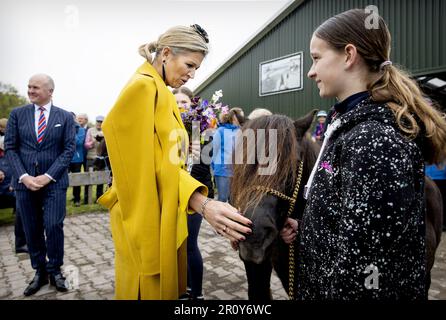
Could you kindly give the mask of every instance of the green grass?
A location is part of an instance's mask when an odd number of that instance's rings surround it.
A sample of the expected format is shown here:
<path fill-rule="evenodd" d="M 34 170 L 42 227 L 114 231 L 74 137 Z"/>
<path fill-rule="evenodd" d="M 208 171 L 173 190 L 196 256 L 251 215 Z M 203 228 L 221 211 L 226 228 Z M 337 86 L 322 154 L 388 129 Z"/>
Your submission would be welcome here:
<path fill-rule="evenodd" d="M 68 188 L 67 193 L 67 205 L 66 209 L 67 213 L 67 216 L 86 213 L 97 212 L 106 212 L 107 209 L 96 203 L 89 205 L 83 205 L 84 197 L 84 187 L 81 187 L 81 205 L 76 208 L 71 200 L 73 197 L 72 192 L 72 188 Z M 0 209 L 0 226 L 3 225 L 14 224 L 14 217 L 13 212 L 11 207 L 7 209 Z M 95 200 L 96 190 L 96 186 L 93 186 L 92 194 L 93 196 L 93 201 Z M 107 189 L 107 186 L 104 187 L 104 193 Z"/>
<path fill-rule="evenodd" d="M 0 209 L 0 225 L 4 225 L 11 224 L 14 222 L 14 216 L 12 213 L 12 209 L 8 208 L 10 209 Z"/>

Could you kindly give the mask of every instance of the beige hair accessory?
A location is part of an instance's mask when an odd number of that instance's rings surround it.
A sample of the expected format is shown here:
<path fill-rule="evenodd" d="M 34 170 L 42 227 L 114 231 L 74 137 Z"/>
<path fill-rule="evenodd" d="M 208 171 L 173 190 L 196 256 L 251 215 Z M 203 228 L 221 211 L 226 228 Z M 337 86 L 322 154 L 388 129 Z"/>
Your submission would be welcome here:
<path fill-rule="evenodd" d="M 388 65 L 392 65 L 392 61 L 388 60 L 384 61 L 382 64 L 381 62 L 380 69 L 380 70 L 384 70 L 384 67 Z"/>

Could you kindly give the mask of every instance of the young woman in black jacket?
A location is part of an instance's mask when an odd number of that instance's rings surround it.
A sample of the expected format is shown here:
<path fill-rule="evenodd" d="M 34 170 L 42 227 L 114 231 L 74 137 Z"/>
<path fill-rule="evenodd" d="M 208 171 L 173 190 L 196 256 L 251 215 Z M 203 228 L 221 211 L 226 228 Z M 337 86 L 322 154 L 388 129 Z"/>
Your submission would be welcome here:
<path fill-rule="evenodd" d="M 329 19 L 316 29 L 311 40 L 310 48 L 313 64 L 307 76 L 317 83 L 322 98 L 336 97 L 339 102 L 335 106 L 320 154 L 306 187 L 308 202 L 297 232 L 298 246 L 298 268 L 296 280 L 300 299 L 425 299 L 424 279 L 425 274 L 424 175 L 424 162 L 439 163 L 446 159 L 446 121 L 439 112 L 426 103 L 416 83 L 390 62 L 390 33 L 383 19 L 379 16 L 377 29 L 366 24 L 369 14 L 359 8 L 342 13 Z"/>

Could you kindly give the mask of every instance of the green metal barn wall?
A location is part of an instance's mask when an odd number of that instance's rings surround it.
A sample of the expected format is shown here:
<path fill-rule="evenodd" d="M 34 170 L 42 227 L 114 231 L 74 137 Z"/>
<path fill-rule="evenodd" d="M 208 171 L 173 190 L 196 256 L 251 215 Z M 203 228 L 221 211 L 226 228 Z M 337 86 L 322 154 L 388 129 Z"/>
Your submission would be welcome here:
<path fill-rule="evenodd" d="M 311 64 L 311 59 L 309 53 L 309 44 L 312 33 L 323 21 L 336 14 L 352 8 L 364 8 L 368 5 L 377 5 L 379 13 L 387 21 L 392 37 L 392 50 L 391 61 L 403 66 L 414 75 L 418 75 L 446 71 L 446 0 L 396 0 L 368 1 L 352 0 L 348 1 L 326 0 L 306 1 L 292 12 L 264 37 L 260 40 L 220 75 L 197 93 L 203 97 L 210 97 L 215 90 L 223 89 L 223 101 L 232 107 L 239 106 L 248 112 L 256 107 L 266 107 L 276 113 L 286 114 L 292 117 L 296 117 L 302 115 L 312 108 L 328 109 L 335 101 L 331 99 L 322 100 L 319 96 L 317 88 L 306 76 Z M 259 95 L 259 63 L 303 50 L 303 79 L 303 90 L 261 97 Z"/>

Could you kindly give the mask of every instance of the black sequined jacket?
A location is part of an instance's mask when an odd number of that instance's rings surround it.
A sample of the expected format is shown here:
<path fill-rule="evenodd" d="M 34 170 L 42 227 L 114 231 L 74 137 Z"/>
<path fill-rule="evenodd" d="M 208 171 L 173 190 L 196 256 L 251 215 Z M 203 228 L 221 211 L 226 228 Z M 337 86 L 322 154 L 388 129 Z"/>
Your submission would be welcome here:
<path fill-rule="evenodd" d="M 339 116 L 340 126 L 332 135 L 322 156 L 311 188 L 306 208 L 299 228 L 297 274 L 298 298 L 304 300 L 335 299 L 350 299 L 354 300 L 371 299 L 424 299 L 425 264 L 424 185 L 424 160 L 418 144 L 403 137 L 398 128 L 393 113 L 387 106 L 376 104 L 367 98 L 351 111 Z"/>

